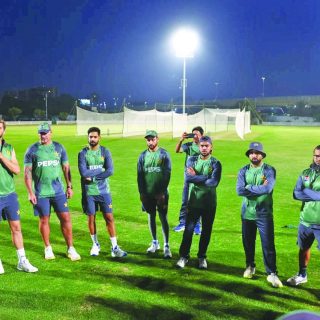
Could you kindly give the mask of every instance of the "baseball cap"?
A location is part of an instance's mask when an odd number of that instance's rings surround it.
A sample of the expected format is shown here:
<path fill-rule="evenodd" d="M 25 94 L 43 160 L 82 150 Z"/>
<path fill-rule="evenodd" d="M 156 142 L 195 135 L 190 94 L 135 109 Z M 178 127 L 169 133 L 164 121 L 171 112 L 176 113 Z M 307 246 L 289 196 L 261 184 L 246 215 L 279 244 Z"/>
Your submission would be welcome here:
<path fill-rule="evenodd" d="M 264 159 L 266 157 L 266 153 L 263 150 L 263 145 L 259 142 L 251 142 L 249 146 L 249 149 L 245 152 L 247 153 L 245 153 L 248 158 L 249 154 L 252 150 L 256 151 L 262 155 Z"/>
<path fill-rule="evenodd" d="M 157 137 L 158 135 L 156 131 L 154 130 L 147 130 L 146 133 L 145 138 L 150 137 L 148 136 L 153 137 Z"/>
<path fill-rule="evenodd" d="M 200 136 L 199 142 L 207 142 L 212 145 L 212 139 L 208 136 L 202 136 L 201 138 Z"/>
<path fill-rule="evenodd" d="M 38 133 L 49 133 L 47 132 L 51 131 L 51 127 L 49 123 L 48 122 L 45 122 L 41 123 L 38 127 Z"/>

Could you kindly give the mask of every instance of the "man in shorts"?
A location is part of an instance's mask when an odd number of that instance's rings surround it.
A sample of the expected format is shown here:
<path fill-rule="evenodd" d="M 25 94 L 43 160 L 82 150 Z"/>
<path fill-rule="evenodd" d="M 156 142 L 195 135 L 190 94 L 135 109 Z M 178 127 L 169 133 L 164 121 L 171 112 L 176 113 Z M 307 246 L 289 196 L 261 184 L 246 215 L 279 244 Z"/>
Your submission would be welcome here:
<path fill-rule="evenodd" d="M 17 269 L 21 271 L 30 272 L 38 272 L 37 268 L 31 265 L 26 256 L 24 248 L 22 232 L 21 233 L 20 213 L 18 199 L 15 189 L 14 180 L 14 175 L 17 175 L 20 171 L 20 167 L 13 147 L 4 140 L 4 136 L 6 128 L 6 124 L 4 120 L 0 120 L 0 219 L 8 220 L 11 231 L 12 239 L 13 243 L 17 250 L 18 262 Z M 4 274 L 4 268 L 0 259 L 0 274 Z"/>
<path fill-rule="evenodd" d="M 82 149 L 78 156 L 78 166 L 81 178 L 82 196 L 82 201 L 83 211 L 88 215 L 88 225 L 91 238 L 93 243 L 90 253 L 91 256 L 98 256 L 100 251 L 100 245 L 98 241 L 96 223 L 96 211 L 100 208 L 101 211 L 106 222 L 107 229 L 109 234 L 112 247 L 111 252 L 111 257 L 124 257 L 128 254 L 120 248 L 117 243 L 116 233 L 114 219 L 113 215 L 112 200 L 110 191 L 109 178 L 113 173 L 113 164 L 110 151 L 100 144 L 101 135 L 100 134 L 100 129 L 96 127 L 92 127 L 88 129 L 88 146 Z"/>
<path fill-rule="evenodd" d="M 50 124 L 44 121 L 38 128 L 39 141 L 31 145 L 27 150 L 24 159 L 24 167 L 25 183 L 28 193 L 28 197 L 34 209 L 34 215 L 39 217 L 39 228 L 45 247 L 44 251 L 46 260 L 56 259 L 50 243 L 50 224 L 49 226 L 51 207 L 53 207 L 59 219 L 63 236 L 67 245 L 67 257 L 74 261 L 82 259 L 73 246 L 72 229 L 71 217 L 69 211 L 67 199 L 72 197 L 73 193 L 71 181 L 71 177 L 70 168 L 65 148 L 59 143 L 51 140 L 52 133 Z M 66 184 L 66 189 L 64 187 L 61 176 L 61 168 Z"/>
<path fill-rule="evenodd" d="M 320 144 L 313 149 L 313 160 L 309 168 L 305 169 L 300 175 L 296 184 L 293 195 L 294 195 L 294 199 L 302 201 L 302 205 L 300 213 L 300 222 L 298 232 L 299 260 L 299 268 L 298 273 L 287 280 L 287 283 L 293 286 L 296 286 L 307 282 L 307 268 L 311 255 L 311 247 L 315 239 L 318 243 L 318 249 L 320 249 Z"/>

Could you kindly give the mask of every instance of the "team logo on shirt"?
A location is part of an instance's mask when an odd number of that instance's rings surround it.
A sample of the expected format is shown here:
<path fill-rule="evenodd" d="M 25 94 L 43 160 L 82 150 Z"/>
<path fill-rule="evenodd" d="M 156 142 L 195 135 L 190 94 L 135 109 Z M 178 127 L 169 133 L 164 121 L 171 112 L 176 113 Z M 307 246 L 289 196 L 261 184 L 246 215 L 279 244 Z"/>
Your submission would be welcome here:
<path fill-rule="evenodd" d="M 261 178 L 264 183 L 267 179 L 265 175 L 262 175 Z"/>
<path fill-rule="evenodd" d="M 37 165 L 39 166 L 37 167 L 55 167 L 59 165 L 59 160 L 47 160 L 43 161 L 38 161 Z"/>
<path fill-rule="evenodd" d="M 5 155 L 6 153 L 7 157 L 11 157 L 11 151 L 9 150 L 5 150 Z"/>
<path fill-rule="evenodd" d="M 161 172 L 161 168 L 159 167 L 149 167 L 144 170 L 149 173 L 154 173 L 154 172 L 158 173 Z"/>
<path fill-rule="evenodd" d="M 105 157 L 103 155 L 102 157 L 101 155 L 100 160 L 104 162 Z"/>
<path fill-rule="evenodd" d="M 60 155 L 57 151 L 53 153 L 55 154 L 54 155 L 57 157 L 61 156 Z"/>

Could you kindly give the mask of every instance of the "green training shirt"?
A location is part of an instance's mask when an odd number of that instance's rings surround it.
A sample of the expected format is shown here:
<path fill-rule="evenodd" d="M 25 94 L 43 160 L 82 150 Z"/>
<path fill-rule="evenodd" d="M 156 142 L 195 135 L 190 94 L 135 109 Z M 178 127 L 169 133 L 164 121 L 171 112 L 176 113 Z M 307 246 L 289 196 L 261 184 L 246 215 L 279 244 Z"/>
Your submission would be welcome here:
<path fill-rule="evenodd" d="M 43 145 L 38 142 L 29 147 L 24 158 L 24 163 L 25 167 L 32 167 L 32 176 L 34 184 L 34 188 L 36 196 L 43 197 L 52 197 L 64 194 L 65 193 L 62 179 L 62 174 L 61 165 L 68 164 L 68 160 L 66 152 L 63 146 L 59 143 L 53 141 L 50 145 Z"/>
<path fill-rule="evenodd" d="M 10 194 L 11 193 L 15 192 L 15 188 L 14 184 L 13 173 L 11 172 L 0 162 L 0 196 L 6 196 Z M 4 142 L 2 146 L 2 151 L 1 151 L 4 157 L 10 160 L 12 159 L 12 154 L 14 150 L 14 149 L 11 145 Z"/>

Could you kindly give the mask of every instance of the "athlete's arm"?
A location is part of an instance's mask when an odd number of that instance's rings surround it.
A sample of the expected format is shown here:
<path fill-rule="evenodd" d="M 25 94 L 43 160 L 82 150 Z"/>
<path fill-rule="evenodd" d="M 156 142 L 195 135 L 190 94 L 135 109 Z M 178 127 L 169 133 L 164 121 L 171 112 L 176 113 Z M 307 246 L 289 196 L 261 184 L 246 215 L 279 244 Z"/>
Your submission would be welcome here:
<path fill-rule="evenodd" d="M 65 163 L 63 164 L 62 165 L 62 169 L 67 186 L 66 192 L 67 198 L 71 198 L 73 195 L 72 185 L 71 178 L 71 174 L 70 167 L 69 163 Z"/>
<path fill-rule="evenodd" d="M 85 154 L 82 150 L 78 155 L 78 167 L 80 175 L 83 178 L 92 178 L 101 173 L 102 171 L 103 173 L 103 168 L 93 169 L 91 170 L 87 168 L 86 160 L 85 158 Z"/>
<path fill-rule="evenodd" d="M 113 163 L 111 155 L 111 154 L 107 149 L 106 155 L 104 161 L 104 171 L 96 175 L 95 178 L 97 180 L 102 180 L 107 178 L 112 175 L 113 175 L 114 171 Z"/>
<path fill-rule="evenodd" d="M 246 181 L 245 177 L 246 167 L 245 167 L 241 169 L 238 174 L 236 187 L 236 191 L 239 196 L 249 197 L 253 195 L 251 192 L 246 189 Z"/>
<path fill-rule="evenodd" d="M 137 169 L 137 178 L 138 188 L 140 195 L 145 193 L 145 188 L 146 190 L 144 177 L 143 170 L 143 164 L 144 158 L 144 154 L 145 153 L 141 154 L 138 160 Z"/>
<path fill-rule="evenodd" d="M 313 190 L 309 188 L 305 188 L 304 190 L 303 188 L 303 192 L 308 196 L 314 201 L 320 201 L 320 192 L 318 191 Z"/>
<path fill-rule="evenodd" d="M 260 185 L 247 185 L 245 188 L 250 191 L 253 195 L 260 195 L 267 194 L 271 193 L 274 187 L 275 183 L 275 170 L 274 170 L 270 168 L 266 172 L 266 180 L 264 184 Z"/>
<path fill-rule="evenodd" d="M 187 135 L 187 132 L 183 132 L 181 137 L 177 145 L 176 146 L 175 151 L 176 153 L 180 153 L 184 152 L 183 148 L 181 148 L 182 144 L 185 139 Z"/>
<path fill-rule="evenodd" d="M 37 199 L 33 191 L 32 184 L 32 166 L 26 165 L 25 164 L 24 173 L 24 180 L 27 190 L 28 194 L 28 198 L 30 202 L 34 205 L 37 204 Z"/>
<path fill-rule="evenodd" d="M 294 199 L 307 202 L 308 201 L 314 201 L 305 191 L 306 189 L 303 184 L 302 178 L 300 175 L 299 177 L 293 192 L 293 197 Z"/>
<path fill-rule="evenodd" d="M 213 163 L 212 167 L 213 171 L 211 176 L 205 181 L 205 185 L 209 187 L 217 187 L 221 179 L 221 175 L 222 169 L 221 163 L 218 161 L 214 163 Z"/>
<path fill-rule="evenodd" d="M 16 175 L 20 173 L 20 167 L 18 162 L 16 158 L 16 155 L 14 150 L 12 150 L 11 160 L 3 156 L 2 152 L 0 152 L 0 162 L 12 173 Z"/>

